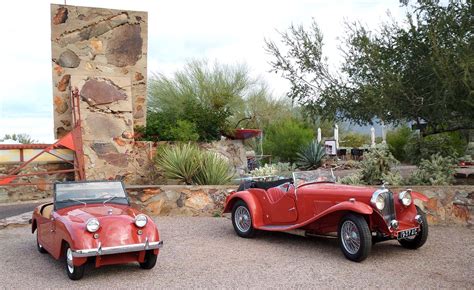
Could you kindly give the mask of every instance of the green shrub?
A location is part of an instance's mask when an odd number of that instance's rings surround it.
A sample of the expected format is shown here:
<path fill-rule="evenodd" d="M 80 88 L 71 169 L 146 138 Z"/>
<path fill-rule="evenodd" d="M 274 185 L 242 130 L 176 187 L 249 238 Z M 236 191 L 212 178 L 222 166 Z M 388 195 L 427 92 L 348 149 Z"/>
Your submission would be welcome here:
<path fill-rule="evenodd" d="M 265 154 L 272 155 L 276 160 L 284 162 L 295 162 L 297 158 L 297 150 L 302 146 L 304 146 L 311 142 L 314 137 L 314 133 L 312 129 L 308 127 L 304 122 L 291 118 L 289 119 L 284 119 L 278 122 L 269 125 L 264 131 L 263 149 Z"/>
<path fill-rule="evenodd" d="M 410 180 L 410 184 L 417 185 L 448 185 L 453 183 L 455 170 L 453 168 L 454 164 L 454 160 L 449 157 L 444 157 L 439 154 L 434 154 L 429 159 L 425 159 L 421 160 L 417 170 L 414 171 L 412 176 Z"/>
<path fill-rule="evenodd" d="M 325 149 L 322 145 L 315 140 L 314 140 L 309 144 L 301 148 L 301 150 L 297 154 L 297 159 L 296 163 L 301 169 L 311 170 L 319 168 L 322 165 L 323 159 L 326 156 Z"/>
<path fill-rule="evenodd" d="M 188 141 L 196 141 L 199 139 L 199 135 L 196 131 L 196 124 L 186 120 L 178 120 L 176 124 L 176 127 L 169 128 L 169 134 L 172 138 L 172 140 L 179 141 L 187 142 Z"/>
<path fill-rule="evenodd" d="M 360 163 L 360 169 L 354 173 L 340 179 L 340 182 L 344 184 L 366 184 L 370 185 L 379 184 L 386 182 L 393 185 L 401 185 L 403 182 L 402 177 L 399 172 L 392 172 L 392 167 L 398 164 L 398 162 L 393 156 L 385 145 L 380 144 L 370 150 L 369 152 L 364 154 L 363 159 Z"/>
<path fill-rule="evenodd" d="M 172 179 L 177 179 L 192 185 L 193 179 L 200 167 L 200 151 L 198 147 L 188 143 L 171 146 L 165 146 L 157 152 L 156 163 L 164 172 L 165 177 Z"/>
<path fill-rule="evenodd" d="M 411 129 L 407 126 L 401 126 L 395 130 L 387 132 L 387 143 L 390 151 L 397 160 L 402 161 L 407 161 L 406 146 L 410 139 L 412 135 Z"/>
<path fill-rule="evenodd" d="M 358 171 L 354 173 L 341 178 L 340 178 L 339 182 L 343 184 L 352 185 L 361 185 L 366 183 L 362 180 L 362 176 L 360 171 Z"/>
<path fill-rule="evenodd" d="M 376 147 L 371 149 L 368 153 L 365 153 L 361 162 L 361 171 L 360 171 L 363 181 L 368 184 L 381 184 L 383 180 L 383 174 L 387 175 L 390 171 L 392 166 L 397 165 L 398 161 L 395 159 L 386 146 L 382 145 L 377 145 Z"/>
<path fill-rule="evenodd" d="M 341 136 L 339 143 L 341 147 L 349 147 L 356 148 L 361 147 L 366 144 L 370 144 L 371 140 L 369 135 L 354 132 L 350 132 Z"/>
<path fill-rule="evenodd" d="M 406 146 L 407 159 L 414 164 L 419 164 L 422 159 L 430 159 L 432 155 L 439 154 L 444 157 L 456 158 L 462 155 L 465 151 L 467 146 L 467 142 L 460 132 L 447 132 L 423 137 L 416 135 L 412 136 Z"/>
<path fill-rule="evenodd" d="M 233 176 L 231 171 L 231 167 L 227 161 L 216 153 L 205 151 L 190 143 L 184 143 L 171 146 L 165 146 L 158 151 L 155 162 L 160 169 L 162 169 L 166 178 L 175 179 L 179 180 L 187 184 L 212 185 L 228 184 Z"/>
<path fill-rule="evenodd" d="M 398 171 L 394 172 L 395 171 L 390 171 L 390 172 L 382 174 L 382 179 L 383 183 L 387 183 L 388 185 L 399 186 L 404 184 L 404 182 L 403 178 L 399 172 Z"/>
<path fill-rule="evenodd" d="M 194 183 L 200 185 L 219 185 L 228 184 L 231 180 L 233 176 L 230 172 L 230 166 L 228 162 L 223 158 L 216 153 L 207 151 L 201 153 L 200 160 L 200 166 L 198 170 L 193 178 Z"/>
<path fill-rule="evenodd" d="M 269 176 L 287 177 L 291 177 L 292 176 L 292 172 L 296 170 L 296 166 L 294 165 L 295 164 L 278 162 L 279 163 L 271 164 L 265 164 L 265 165 L 255 169 L 250 172 L 250 175 L 254 177 Z"/>

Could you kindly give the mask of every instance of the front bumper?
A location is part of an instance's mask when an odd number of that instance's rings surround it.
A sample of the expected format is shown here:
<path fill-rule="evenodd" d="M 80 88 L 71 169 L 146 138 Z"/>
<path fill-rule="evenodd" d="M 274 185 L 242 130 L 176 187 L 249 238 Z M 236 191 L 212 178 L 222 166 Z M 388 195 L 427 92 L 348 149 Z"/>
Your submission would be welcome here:
<path fill-rule="evenodd" d="M 100 242 L 98 248 L 87 249 L 73 250 L 72 253 L 73 257 L 88 257 L 105 255 L 125 253 L 131 252 L 135 252 L 147 250 L 160 249 L 163 245 L 163 241 L 150 242 L 149 243 L 147 239 L 145 243 L 132 244 L 119 246 L 105 247 L 101 247 Z"/>

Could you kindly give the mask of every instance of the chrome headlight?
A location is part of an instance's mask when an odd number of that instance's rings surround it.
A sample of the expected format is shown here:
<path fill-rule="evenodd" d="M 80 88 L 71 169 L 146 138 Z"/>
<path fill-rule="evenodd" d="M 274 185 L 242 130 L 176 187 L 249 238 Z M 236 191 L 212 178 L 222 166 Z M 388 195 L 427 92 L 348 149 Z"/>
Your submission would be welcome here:
<path fill-rule="evenodd" d="M 99 221 L 95 218 L 91 218 L 87 221 L 86 226 L 86 230 L 92 233 L 93 233 L 97 231 L 99 229 L 100 225 Z"/>
<path fill-rule="evenodd" d="M 140 214 L 135 217 L 135 225 L 140 228 L 144 227 L 147 223 L 148 219 L 147 218 L 144 214 Z"/>
<path fill-rule="evenodd" d="M 399 199 L 401 203 L 405 206 L 407 206 L 411 205 L 412 201 L 411 191 L 409 188 L 408 190 L 400 192 L 399 195 Z"/>
<path fill-rule="evenodd" d="M 385 200 L 383 196 L 382 197 L 381 192 L 377 191 L 373 194 L 373 195 L 371 199 L 371 203 L 380 211 L 384 209 L 385 205 Z"/>

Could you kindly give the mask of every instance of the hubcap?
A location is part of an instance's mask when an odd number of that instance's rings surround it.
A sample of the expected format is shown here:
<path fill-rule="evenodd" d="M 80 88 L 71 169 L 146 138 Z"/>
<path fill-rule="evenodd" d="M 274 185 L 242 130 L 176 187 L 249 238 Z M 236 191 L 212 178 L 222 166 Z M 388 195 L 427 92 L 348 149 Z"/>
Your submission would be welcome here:
<path fill-rule="evenodd" d="M 341 228 L 341 237 L 342 243 L 347 252 L 351 254 L 355 254 L 359 251 L 360 247 L 360 236 L 359 231 L 357 227 L 354 222 L 348 220 L 343 223 L 343 224 Z"/>
<path fill-rule="evenodd" d="M 236 210 L 234 216 L 234 220 L 237 227 L 241 232 L 248 232 L 251 226 L 251 221 L 250 214 L 247 208 L 243 206 L 239 206 Z"/>
<path fill-rule="evenodd" d="M 74 272 L 73 259 L 72 252 L 70 248 L 68 248 L 67 251 L 67 267 L 69 272 L 72 273 Z"/>

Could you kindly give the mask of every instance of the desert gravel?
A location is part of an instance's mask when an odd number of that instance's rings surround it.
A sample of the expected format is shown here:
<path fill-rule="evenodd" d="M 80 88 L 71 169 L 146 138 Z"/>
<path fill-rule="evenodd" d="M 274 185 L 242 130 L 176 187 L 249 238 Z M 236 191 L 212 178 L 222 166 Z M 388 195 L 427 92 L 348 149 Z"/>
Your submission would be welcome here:
<path fill-rule="evenodd" d="M 35 239 L 28 227 L 0 229 L 0 288 L 14 288 L 31 289 L 84 287 L 100 289 L 161 288 L 337 288 L 427 288 L 474 289 L 474 230 L 458 227 L 431 227 L 428 241 L 423 248 L 414 251 L 403 249 L 395 240 L 375 245 L 368 259 L 361 263 L 347 261 L 340 251 L 336 239 L 306 238 L 280 233 L 261 233 L 254 239 L 245 239 L 235 236 L 230 220 L 226 218 L 161 217 L 156 219 L 164 243 L 155 268 L 151 270 L 142 270 L 135 264 L 111 266 L 95 269 L 90 264 L 86 269 L 84 278 L 79 281 L 69 281 L 62 263 L 36 251 Z"/>

